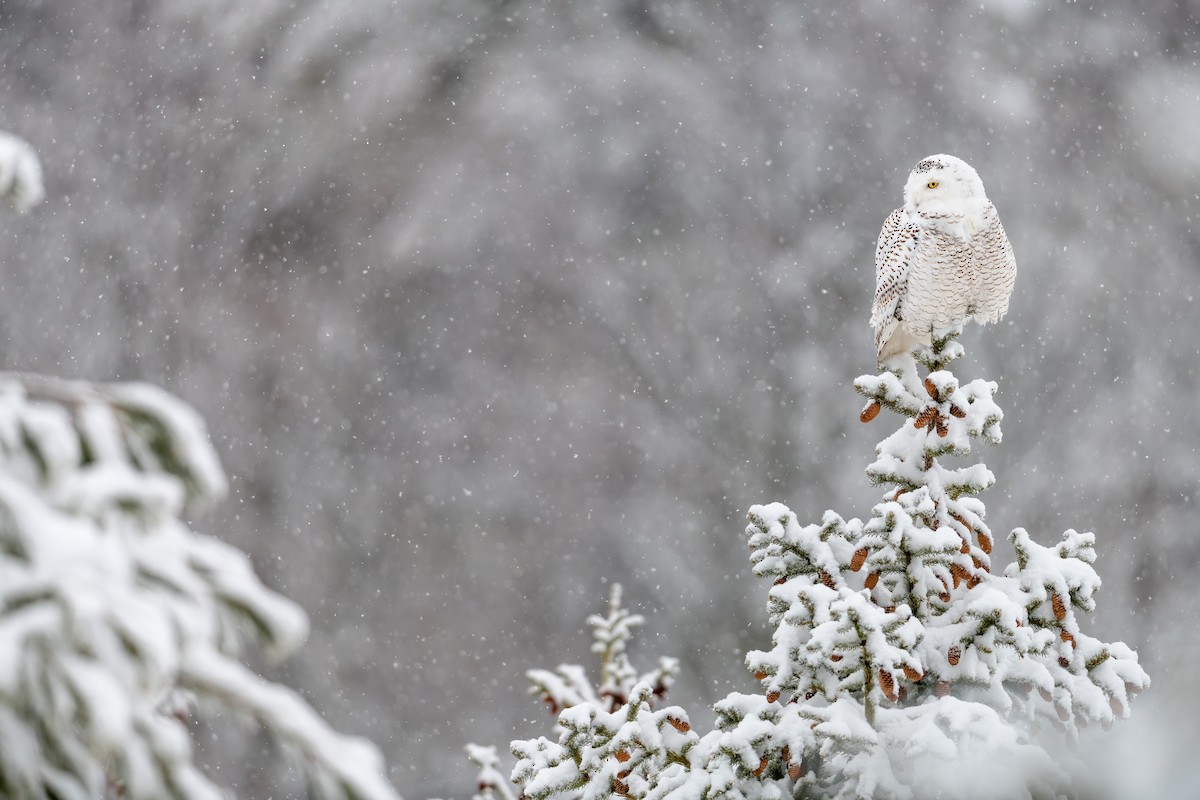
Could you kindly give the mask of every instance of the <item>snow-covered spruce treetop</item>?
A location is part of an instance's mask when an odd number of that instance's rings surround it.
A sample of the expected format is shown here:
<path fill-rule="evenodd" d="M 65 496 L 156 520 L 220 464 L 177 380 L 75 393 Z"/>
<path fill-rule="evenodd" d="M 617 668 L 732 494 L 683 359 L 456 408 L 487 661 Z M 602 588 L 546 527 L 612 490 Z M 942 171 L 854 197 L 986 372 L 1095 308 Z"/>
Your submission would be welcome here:
<path fill-rule="evenodd" d="M 529 670 L 530 694 L 542 700 L 557 717 L 561 735 L 556 743 L 545 739 L 512 742 L 513 751 L 521 760 L 512 776 L 526 799 L 564 795 L 577 798 L 585 785 L 594 784 L 595 790 L 607 795 L 609 789 L 619 794 L 642 789 L 657 770 L 682 757 L 681 749 L 694 739 L 685 711 L 676 707 L 659 708 L 678 671 L 677 659 L 660 656 L 654 669 L 640 674 L 632 665 L 625 650 L 634 630 L 645 621 L 621 606 L 621 585 L 612 585 L 608 614 L 590 616 L 587 622 L 594 629 L 592 651 L 600 657 L 600 676 L 594 685 L 581 665 L 567 663 L 553 670 Z M 516 800 L 517 794 L 500 772 L 495 748 L 467 745 L 468 757 L 480 767 L 476 800 Z"/>
<path fill-rule="evenodd" d="M 264 647 L 268 655 L 281 656 L 297 648 L 307 632 L 306 618 L 298 606 L 261 586 L 244 554 L 212 537 L 193 532 L 180 518 L 223 497 L 226 482 L 201 419 L 185 404 L 153 386 L 137 384 L 103 385 L 0 373 L 0 795 L 9 798 L 184 798 L 191 800 L 228 797 L 194 765 L 187 719 L 193 706 L 224 709 L 258 721 L 301 764 L 315 797 L 396 800 L 376 748 L 367 742 L 337 734 L 293 691 L 262 679 L 240 662 L 239 651 L 247 639 Z"/>
<path fill-rule="evenodd" d="M 716 704 L 717 729 L 700 737 L 680 708 L 657 709 L 651 682 L 635 684 L 620 707 L 572 687 L 571 671 L 560 667 L 558 683 L 538 673 L 534 684 L 561 710 L 554 737 L 512 742 L 518 762 L 511 778 L 528 800 L 619 797 L 652 800 L 819 798 L 830 800 L 915 800 L 919 798 L 1052 798 L 1071 791 L 1072 771 L 1047 749 L 1055 739 L 1074 744 L 1089 722 L 1107 727 L 1129 713 L 1131 697 L 1150 683 L 1134 652 L 1122 643 L 1104 643 L 1082 631 L 1079 614 L 1095 608 L 1094 535 L 1069 530 L 1052 547 L 1041 546 L 1022 528 L 1009 535 L 1017 560 L 998 573 L 989 562 L 994 542 L 979 495 L 995 481 L 983 464 L 955 468 L 942 463 L 948 456 L 968 456 L 973 438 L 999 443 L 1001 412 L 993 399 L 997 384 L 978 379 L 962 386 L 946 367 L 963 352 L 951 333 L 915 355 L 929 374 L 912 390 L 893 372 L 858 378 L 855 388 L 870 400 L 861 418 L 869 423 L 885 408 L 902 416 L 902 426 L 880 443 L 867 475 L 888 490 L 865 523 L 827 511 L 819 523 L 804 526 L 782 503 L 752 507 L 747 531 L 754 574 L 769 581 L 768 612 L 774 631 L 771 650 L 749 652 L 746 662 L 763 688 L 763 694 L 733 694 Z M 484 800 L 512 791 L 496 789 L 494 752 L 474 753 L 486 774 Z"/>

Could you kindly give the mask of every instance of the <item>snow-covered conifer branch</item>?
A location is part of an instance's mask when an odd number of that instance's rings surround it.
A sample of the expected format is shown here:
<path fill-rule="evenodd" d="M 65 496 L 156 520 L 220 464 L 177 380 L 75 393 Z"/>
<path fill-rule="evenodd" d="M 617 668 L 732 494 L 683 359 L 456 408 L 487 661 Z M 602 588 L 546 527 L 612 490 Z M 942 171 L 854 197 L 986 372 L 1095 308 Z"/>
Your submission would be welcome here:
<path fill-rule="evenodd" d="M 645 683 L 651 687 L 653 696 L 659 698 L 664 696 L 672 684 L 678 671 L 678 662 L 675 658 L 661 657 L 653 669 L 640 675 L 630 663 L 625 649 L 634 629 L 645 622 L 642 616 L 631 613 L 621 605 L 622 591 L 620 584 L 614 584 L 611 589 L 607 615 L 591 615 L 586 622 L 593 628 L 592 652 L 600 657 L 600 676 L 594 688 L 582 666 L 571 664 L 560 665 L 553 671 L 534 669 L 526 673 L 531 683 L 530 694 L 542 699 L 554 713 L 584 703 L 603 704 L 609 712 L 624 705 L 635 684 Z"/>
<path fill-rule="evenodd" d="M 370 744 L 335 734 L 295 693 L 257 677 L 237 660 L 243 643 L 251 642 L 280 657 L 296 649 L 308 631 L 306 617 L 296 605 L 262 586 L 244 553 L 190 529 L 179 519 L 186 505 L 197 507 L 216 501 L 225 491 L 225 479 L 199 415 L 153 386 L 96 384 L 17 375 L 0 375 L 0 744 L 0 785 L 9 797 L 103 797 L 110 786 L 124 798 L 217 798 L 225 795 L 194 766 L 186 717 L 191 698 L 252 716 L 297 755 L 319 797 L 389 800 L 398 797 L 387 783 L 378 753 Z"/>
<path fill-rule="evenodd" d="M 477 793 L 473 796 L 473 800 L 517 800 L 517 796 L 512 790 L 508 778 L 500 772 L 500 760 L 495 747 L 467 744 L 466 749 L 469 759 L 480 767 L 477 780 Z"/>
<path fill-rule="evenodd" d="M 26 213 L 44 200 L 43 176 L 41 164 L 33 147 L 23 139 L 8 133 L 0 132 L 0 195 L 8 200 L 19 213 Z"/>

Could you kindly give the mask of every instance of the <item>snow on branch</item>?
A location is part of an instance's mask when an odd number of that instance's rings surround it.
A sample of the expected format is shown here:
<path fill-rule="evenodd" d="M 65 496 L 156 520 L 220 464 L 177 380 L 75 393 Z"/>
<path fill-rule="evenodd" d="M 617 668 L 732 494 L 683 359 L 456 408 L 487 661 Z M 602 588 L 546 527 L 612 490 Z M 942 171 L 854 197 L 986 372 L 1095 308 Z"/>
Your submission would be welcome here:
<path fill-rule="evenodd" d="M 24 140 L 9 133 L 0 132 L 0 195 L 8 200 L 18 212 L 24 213 L 41 203 L 44 198 L 43 177 L 41 164 L 33 147 Z"/>
<path fill-rule="evenodd" d="M 306 615 L 293 603 L 263 587 L 244 553 L 191 529 L 179 518 L 184 510 L 216 502 L 225 492 L 225 479 L 201 419 L 187 405 L 147 385 L 104 385 L 20 375 L 0 375 L 0 744 L 0 783 L 6 796 L 97 798 L 110 788 L 124 798 L 215 798 L 227 796 L 194 766 L 186 718 L 192 698 L 256 718 L 299 761 L 318 797 L 395 799 L 374 746 L 334 733 L 295 693 L 252 674 L 237 658 L 243 646 L 252 642 L 278 658 L 295 650 L 307 635 Z"/>
<path fill-rule="evenodd" d="M 472 800 L 517 800 L 517 796 L 512 790 L 509 784 L 507 776 L 500 772 L 500 760 L 495 747 L 489 747 L 467 744 L 466 749 L 469 759 L 479 767 L 477 786 L 477 793 Z"/>

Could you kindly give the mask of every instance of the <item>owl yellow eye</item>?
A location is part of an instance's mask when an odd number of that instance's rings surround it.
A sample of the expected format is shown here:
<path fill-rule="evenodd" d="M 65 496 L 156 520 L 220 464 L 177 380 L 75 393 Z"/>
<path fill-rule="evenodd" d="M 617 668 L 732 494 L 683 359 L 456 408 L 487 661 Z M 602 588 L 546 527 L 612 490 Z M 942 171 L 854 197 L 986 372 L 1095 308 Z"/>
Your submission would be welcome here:
<path fill-rule="evenodd" d="M 931 189 L 935 189 L 939 186 L 939 182 L 935 180 L 932 180 L 927 183 L 927 188 Z"/>

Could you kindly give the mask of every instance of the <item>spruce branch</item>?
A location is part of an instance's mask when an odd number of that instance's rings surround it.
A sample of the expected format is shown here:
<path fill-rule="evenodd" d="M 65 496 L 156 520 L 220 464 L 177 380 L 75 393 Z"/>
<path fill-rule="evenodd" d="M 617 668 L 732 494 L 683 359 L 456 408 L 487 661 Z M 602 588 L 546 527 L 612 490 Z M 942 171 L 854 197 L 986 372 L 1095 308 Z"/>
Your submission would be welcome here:
<path fill-rule="evenodd" d="M 6 744 L 25 741 L 21 763 L 0 757 L 0 784 L 11 797 L 102 796 L 108 788 L 125 798 L 216 798 L 224 795 L 194 766 L 187 721 L 190 701 L 203 701 L 258 720 L 298 757 L 317 797 L 395 799 L 374 746 L 335 734 L 295 693 L 257 677 L 237 659 L 246 644 L 260 645 L 269 656 L 282 657 L 297 649 L 307 632 L 307 618 L 294 603 L 267 590 L 256 578 L 244 553 L 192 530 L 181 520 L 184 510 L 219 498 L 225 479 L 198 414 L 155 387 L 94 384 L 9 374 L 0 376 L 0 630 L 8 666 L 0 670 L 0 718 Z"/>
<path fill-rule="evenodd" d="M 593 639 L 592 652 L 600 655 L 600 670 L 599 695 L 607 700 L 611 709 L 624 704 L 627 693 L 637 676 L 625 653 L 626 644 L 631 637 L 633 629 L 645 623 L 643 617 L 629 612 L 621 606 L 621 584 L 613 584 L 610 593 L 609 608 L 607 616 L 593 615 L 586 621 L 593 629 Z"/>
<path fill-rule="evenodd" d="M 465 748 L 469 759 L 479 767 L 477 782 L 477 793 L 473 796 L 473 800 L 518 800 L 518 796 L 512 789 L 507 777 L 500 772 L 500 760 L 495 748 L 469 744 Z"/>
<path fill-rule="evenodd" d="M 927 372 L 932 373 L 945 370 L 948 365 L 965 354 L 964 348 L 956 339 L 963 333 L 961 324 L 944 333 L 934 337 L 930 346 L 920 346 L 913 352 L 913 357 Z"/>

